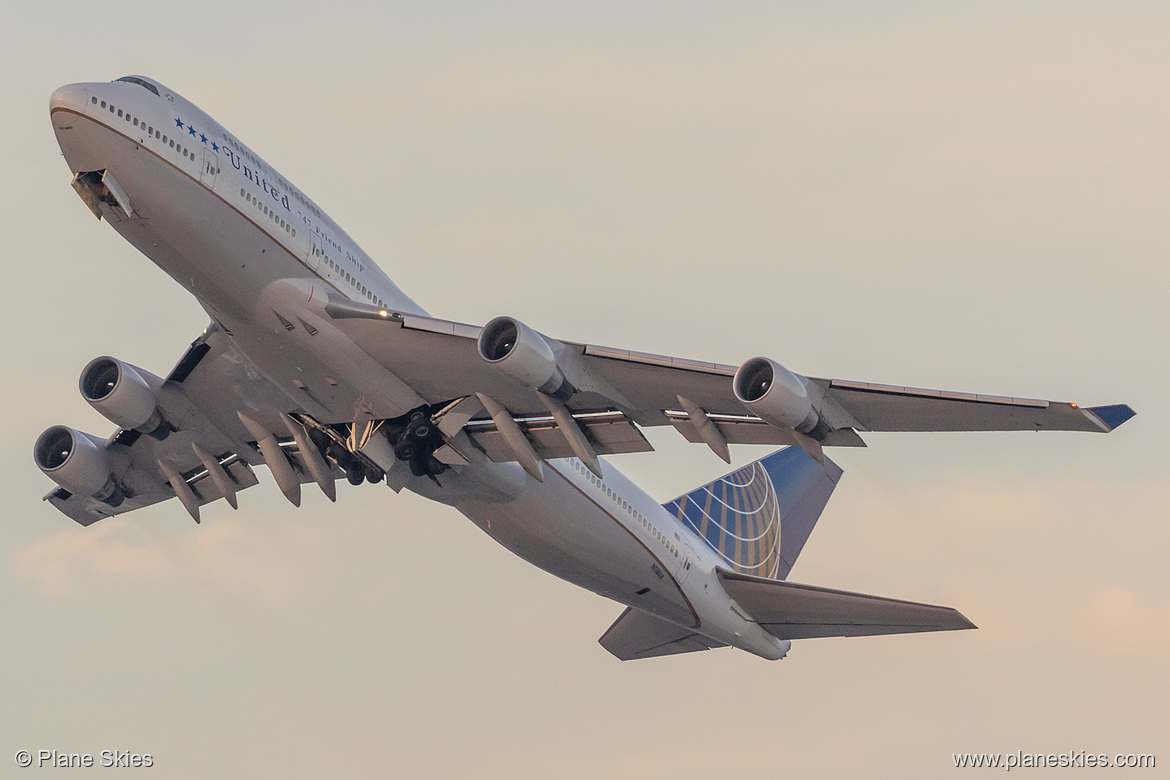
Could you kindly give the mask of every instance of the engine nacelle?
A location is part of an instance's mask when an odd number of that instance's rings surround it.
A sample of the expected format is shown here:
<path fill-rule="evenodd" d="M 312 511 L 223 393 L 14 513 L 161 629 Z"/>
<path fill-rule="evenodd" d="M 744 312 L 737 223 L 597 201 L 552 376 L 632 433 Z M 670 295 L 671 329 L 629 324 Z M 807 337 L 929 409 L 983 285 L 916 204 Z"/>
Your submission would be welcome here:
<path fill-rule="evenodd" d="M 155 393 L 133 366 L 111 357 L 103 356 L 94 359 L 84 368 L 79 380 L 80 392 L 87 402 L 108 420 L 125 429 L 134 429 L 161 439 L 172 431 L 161 414 Z"/>
<path fill-rule="evenodd" d="M 522 385 L 566 401 L 575 391 L 558 365 L 553 349 L 544 337 L 517 320 L 509 317 L 497 317 L 483 327 L 477 343 L 479 354 L 487 362 L 496 366 L 505 374 Z"/>
<path fill-rule="evenodd" d="M 781 428 L 788 428 L 805 434 L 817 426 L 819 415 L 813 406 L 804 383 L 792 372 L 770 359 L 756 356 L 741 365 L 733 378 L 733 390 L 736 397 L 747 410 L 772 425 Z"/>
<path fill-rule="evenodd" d="M 113 477 L 106 451 L 97 444 L 87 434 L 59 425 L 51 427 L 41 434 L 34 447 L 34 462 L 45 474 L 72 493 L 94 497 L 116 506 L 122 502 L 123 494 Z"/>

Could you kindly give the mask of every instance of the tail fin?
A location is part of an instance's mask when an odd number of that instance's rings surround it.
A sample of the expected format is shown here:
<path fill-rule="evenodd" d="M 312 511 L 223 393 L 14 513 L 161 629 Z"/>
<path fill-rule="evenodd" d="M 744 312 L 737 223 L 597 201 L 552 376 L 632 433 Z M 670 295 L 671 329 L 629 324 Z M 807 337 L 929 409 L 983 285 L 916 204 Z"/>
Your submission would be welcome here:
<path fill-rule="evenodd" d="M 721 558 L 727 568 L 742 574 L 781 580 L 786 578 L 841 476 L 842 470 L 826 456 L 823 466 L 798 447 L 788 447 L 741 468 L 664 505 L 669 512 L 691 526 Z"/>

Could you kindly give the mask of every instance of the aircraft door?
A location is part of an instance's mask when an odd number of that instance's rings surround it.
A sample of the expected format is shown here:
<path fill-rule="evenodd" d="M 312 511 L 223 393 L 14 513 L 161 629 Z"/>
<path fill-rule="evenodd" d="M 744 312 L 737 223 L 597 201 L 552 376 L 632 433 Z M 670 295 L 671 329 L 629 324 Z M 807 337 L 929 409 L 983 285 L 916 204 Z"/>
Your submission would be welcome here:
<path fill-rule="evenodd" d="M 308 267 L 314 270 L 318 270 L 320 266 L 322 251 L 318 242 L 314 236 L 310 235 L 309 239 L 309 249 L 306 258 L 306 263 Z"/>
<path fill-rule="evenodd" d="M 218 162 L 218 155 L 209 149 L 204 148 L 203 161 L 203 165 L 200 178 L 201 182 L 210 189 L 213 189 L 216 177 L 219 171 Z"/>
<path fill-rule="evenodd" d="M 683 541 L 681 547 L 683 555 L 682 562 L 676 575 L 678 581 L 680 585 L 684 583 L 690 571 L 694 557 L 693 550 L 687 541 Z"/>

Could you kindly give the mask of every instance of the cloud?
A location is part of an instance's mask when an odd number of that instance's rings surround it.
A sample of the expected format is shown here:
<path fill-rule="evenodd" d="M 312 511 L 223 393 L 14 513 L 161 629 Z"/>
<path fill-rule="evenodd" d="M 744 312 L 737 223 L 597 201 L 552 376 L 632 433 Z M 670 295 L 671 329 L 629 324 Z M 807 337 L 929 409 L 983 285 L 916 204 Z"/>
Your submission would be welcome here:
<path fill-rule="evenodd" d="M 170 561 L 139 539 L 135 540 L 127 534 L 128 522 L 108 520 L 81 533 L 75 528 L 70 528 L 39 540 L 17 556 L 16 567 L 18 572 L 40 586 L 46 595 L 53 598 L 64 598 L 73 591 L 80 576 L 85 573 L 122 578 L 156 580 L 174 572 Z"/>
<path fill-rule="evenodd" d="M 1142 599 L 1136 592 L 1113 585 L 1102 590 L 1082 604 L 1075 623 L 1076 631 L 1093 638 L 1094 642 L 1103 644 L 1112 652 L 1145 656 L 1164 656 L 1170 649 L 1170 601 L 1151 603 Z"/>
<path fill-rule="evenodd" d="M 244 518 L 226 517 L 175 534 L 162 524 L 145 524 L 133 518 L 109 519 L 85 529 L 70 528 L 37 541 L 16 556 L 16 572 L 36 584 L 47 597 L 61 599 L 95 580 L 186 581 L 210 588 L 271 601 L 284 601 L 303 590 L 315 569 L 313 551 L 320 547 L 322 529 L 307 525 L 283 530 L 275 539 L 267 523 L 243 522 Z"/>

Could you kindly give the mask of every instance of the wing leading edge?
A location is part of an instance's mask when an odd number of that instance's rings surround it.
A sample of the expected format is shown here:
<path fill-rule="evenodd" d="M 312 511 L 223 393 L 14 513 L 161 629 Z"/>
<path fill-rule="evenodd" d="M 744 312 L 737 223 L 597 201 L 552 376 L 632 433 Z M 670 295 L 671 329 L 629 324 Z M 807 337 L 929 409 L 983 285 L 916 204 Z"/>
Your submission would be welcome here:
<path fill-rule="evenodd" d="M 674 425 L 689 441 L 710 443 L 711 430 L 725 442 L 777 445 L 803 443 L 793 430 L 771 424 L 746 408 L 733 391 L 734 366 L 557 340 L 542 336 L 552 347 L 568 378 L 575 380 L 579 391 L 565 403 L 574 413 L 620 411 L 639 426 Z M 1086 408 L 1070 403 L 1026 398 L 955 392 L 795 375 L 804 385 L 821 422 L 809 435 L 825 446 L 864 446 L 859 431 L 971 431 L 1054 430 L 1110 432 L 1135 414 L 1126 404 Z M 415 315 L 358 318 L 349 313 L 335 323 L 363 349 L 433 403 L 485 392 L 520 420 L 548 415 L 537 391 L 509 379 L 477 352 L 480 327 Z M 630 451 L 617 444 L 610 452 L 645 451 L 640 437 L 626 436 Z M 707 426 L 706 439 L 699 431 Z"/>

